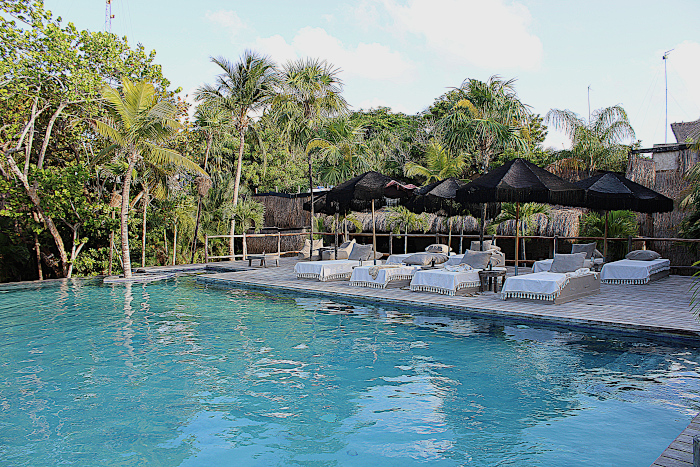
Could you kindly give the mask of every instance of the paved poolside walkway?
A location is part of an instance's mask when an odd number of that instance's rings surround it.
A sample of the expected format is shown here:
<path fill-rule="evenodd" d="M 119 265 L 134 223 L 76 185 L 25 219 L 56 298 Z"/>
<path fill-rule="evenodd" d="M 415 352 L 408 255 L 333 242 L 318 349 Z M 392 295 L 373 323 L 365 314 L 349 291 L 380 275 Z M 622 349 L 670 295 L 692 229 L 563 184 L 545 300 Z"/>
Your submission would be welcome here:
<path fill-rule="evenodd" d="M 431 293 L 413 292 L 396 288 L 382 289 L 351 287 L 347 281 L 323 282 L 296 278 L 293 269 L 297 259 L 282 257 L 280 267 L 250 268 L 242 261 L 227 263 L 233 267 L 237 264 L 245 271 L 205 274 L 198 276 L 198 280 L 223 286 L 244 286 L 269 289 L 276 289 L 366 300 L 378 300 L 393 303 L 449 310 L 457 312 L 474 312 L 487 315 L 504 316 L 559 323 L 623 329 L 671 334 L 700 339 L 700 323 L 693 317 L 690 307 L 691 294 L 689 288 L 694 279 L 682 276 L 672 276 L 644 285 L 601 285 L 601 293 L 560 305 L 517 299 L 501 300 L 499 296 L 489 292 L 471 296 L 448 296 Z"/>

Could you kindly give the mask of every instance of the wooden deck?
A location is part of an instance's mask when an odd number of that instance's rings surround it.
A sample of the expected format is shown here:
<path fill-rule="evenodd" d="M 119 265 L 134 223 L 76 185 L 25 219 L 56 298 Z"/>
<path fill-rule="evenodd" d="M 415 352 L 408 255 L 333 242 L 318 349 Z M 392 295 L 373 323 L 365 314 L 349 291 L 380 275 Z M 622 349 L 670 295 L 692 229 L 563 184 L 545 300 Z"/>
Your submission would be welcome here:
<path fill-rule="evenodd" d="M 423 293 L 393 288 L 381 289 L 351 287 L 347 281 L 322 282 L 313 280 L 296 278 L 293 269 L 296 259 L 282 257 L 280 267 L 248 268 L 246 262 L 211 263 L 216 267 L 241 267 L 243 271 L 206 274 L 198 276 L 199 281 L 226 286 L 242 286 L 300 292 L 423 307 L 459 312 L 465 312 L 591 327 L 600 327 L 668 334 L 700 341 L 700 324 L 691 313 L 689 288 L 693 279 L 689 277 L 672 276 L 644 285 L 601 285 L 601 293 L 560 305 L 517 299 L 501 300 L 499 295 L 489 292 L 471 296 L 457 296 L 453 297 L 431 293 Z"/>
<path fill-rule="evenodd" d="M 700 415 L 697 415 L 691 422 L 685 430 L 678 436 L 650 467 L 693 467 L 693 437 L 700 435 Z"/>

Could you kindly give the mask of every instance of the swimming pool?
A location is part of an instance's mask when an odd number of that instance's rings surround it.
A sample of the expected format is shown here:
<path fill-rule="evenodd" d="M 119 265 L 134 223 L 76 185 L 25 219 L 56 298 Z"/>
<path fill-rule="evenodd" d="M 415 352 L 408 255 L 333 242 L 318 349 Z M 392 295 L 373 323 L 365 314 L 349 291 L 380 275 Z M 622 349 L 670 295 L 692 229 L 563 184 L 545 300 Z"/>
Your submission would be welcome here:
<path fill-rule="evenodd" d="M 76 466 L 333 465 L 433 465 L 628 466 L 650 465 L 700 409 L 699 350 L 682 343 L 437 313 L 386 306 L 370 306 L 302 296 L 207 288 L 186 277 L 160 283 L 108 286 L 77 280 L 53 286 L 0 287 L 0 465 L 29 466 L 68 464 Z"/>

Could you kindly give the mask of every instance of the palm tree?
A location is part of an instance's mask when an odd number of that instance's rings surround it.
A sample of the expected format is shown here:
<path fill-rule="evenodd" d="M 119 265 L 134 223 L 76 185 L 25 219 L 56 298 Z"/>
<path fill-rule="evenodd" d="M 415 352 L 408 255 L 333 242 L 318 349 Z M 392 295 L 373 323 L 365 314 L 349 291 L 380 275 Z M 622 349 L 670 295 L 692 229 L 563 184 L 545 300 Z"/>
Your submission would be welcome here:
<path fill-rule="evenodd" d="M 430 227 L 428 219 L 424 214 L 418 214 L 414 213 L 403 206 L 396 206 L 388 209 L 387 222 L 389 228 L 396 233 L 400 234 L 402 228 L 404 232 L 404 253 L 407 253 L 408 231 L 422 230 L 425 233 Z"/>
<path fill-rule="evenodd" d="M 520 237 L 534 233 L 534 226 L 531 222 L 537 214 L 544 214 L 549 215 L 550 209 L 549 205 L 537 203 L 522 203 L 519 208 L 520 210 L 518 224 L 515 228 L 519 230 Z M 494 230 L 497 225 L 504 222 L 512 220 L 516 220 L 516 203 L 503 203 L 501 209 L 501 213 L 497 216 L 492 225 Z M 526 261 L 525 239 L 521 238 L 521 242 L 522 259 Z"/>
<path fill-rule="evenodd" d="M 205 139 L 204 170 L 208 172 L 208 163 L 210 152 L 214 143 L 214 139 L 222 134 L 227 133 L 230 126 L 226 113 L 218 107 L 209 105 L 205 101 L 197 107 L 195 114 L 195 124 L 196 130 L 202 133 Z M 197 246 L 197 239 L 201 217 L 202 200 L 211 185 L 211 180 L 204 180 L 200 178 L 197 182 L 198 192 L 197 212 L 191 249 L 192 253 L 191 262 L 194 262 Z"/>
<path fill-rule="evenodd" d="M 307 145 L 306 151 L 316 151 L 321 158 L 321 164 L 319 170 L 323 183 L 330 185 L 336 185 L 358 174 L 370 170 L 366 154 L 367 148 L 364 142 L 362 126 L 351 123 L 347 118 L 337 118 L 328 121 L 321 129 L 318 137 L 310 141 Z"/>
<path fill-rule="evenodd" d="M 218 65 L 224 72 L 218 76 L 215 85 L 205 84 L 199 88 L 195 95 L 198 100 L 202 101 L 215 108 L 223 110 L 230 114 L 233 123 L 238 132 L 239 144 L 233 198 L 233 205 L 237 204 L 239 195 L 243 156 L 245 144 L 245 136 L 251 122 L 252 116 L 263 111 L 275 96 L 278 74 L 275 64 L 268 57 L 260 56 L 254 52 L 246 50 L 238 62 L 234 64 L 222 57 L 212 58 L 212 62 Z M 231 236 L 229 244 L 229 253 L 233 255 L 233 239 Z M 235 220 L 231 220 L 230 236 L 234 234 Z"/>
<path fill-rule="evenodd" d="M 180 126 L 176 118 L 177 108 L 169 101 L 160 99 L 153 84 L 146 82 L 132 83 L 126 76 L 122 81 L 122 90 L 106 86 L 102 90 L 102 95 L 106 102 L 108 115 L 104 120 L 95 122 L 97 132 L 112 142 L 108 150 L 116 153 L 117 157 L 124 158 L 128 164 L 124 177 L 122 192 L 121 217 L 121 242 L 124 277 L 128 278 L 132 277 L 128 236 L 129 195 L 133 172 L 138 161 L 143 160 L 157 166 L 178 166 L 190 171 L 204 173 L 198 165 L 175 151 L 161 146 L 174 135 Z"/>
<path fill-rule="evenodd" d="M 285 64 L 281 79 L 281 91 L 275 102 L 275 118 L 294 151 L 305 151 L 308 159 L 308 172 L 311 198 L 313 199 L 313 151 L 306 151 L 307 146 L 326 119 L 346 114 L 348 106 L 345 100 L 341 95 L 342 87 L 342 82 L 339 77 L 339 70 L 325 60 L 311 59 L 302 59 Z M 313 201 L 311 205 L 311 218 L 314 218 Z M 310 234 L 313 239 L 313 223 Z"/>
<path fill-rule="evenodd" d="M 412 161 L 405 164 L 404 169 L 405 175 L 411 177 L 416 176 L 424 178 L 424 183 L 427 184 L 452 177 L 458 177 L 463 173 L 466 163 L 463 153 L 453 157 L 447 149 L 442 146 L 439 142 L 433 139 L 429 143 L 426 149 L 426 165 L 422 166 Z"/>
<path fill-rule="evenodd" d="M 545 115 L 545 122 L 564 132 L 572 140 L 572 147 L 570 151 L 562 152 L 564 157 L 550 166 L 555 172 L 561 172 L 567 169 L 585 170 L 590 174 L 597 170 L 605 169 L 610 170 L 620 170 L 621 166 L 625 163 L 629 146 L 624 144 L 626 140 L 630 142 L 635 139 L 635 133 L 623 108 L 619 105 L 595 110 L 588 121 L 569 110 L 552 109 Z"/>
<path fill-rule="evenodd" d="M 639 225 L 637 215 L 631 211 L 623 210 L 618 211 L 608 211 L 608 237 L 613 238 L 625 238 L 629 236 L 637 236 L 639 231 Z M 582 216 L 580 223 L 580 231 L 582 236 L 599 237 L 603 237 L 605 233 L 605 216 L 595 212 L 590 212 Z M 615 246 L 610 247 L 613 252 L 612 256 L 616 257 L 620 257 L 624 247 L 621 242 L 615 242 Z M 600 250 L 604 250 L 603 245 L 601 245 Z"/>
<path fill-rule="evenodd" d="M 521 130 L 528 124 L 530 113 L 529 108 L 518 99 L 514 86 L 515 80 L 504 80 L 494 75 L 485 82 L 474 79 L 467 79 L 450 96 L 452 103 L 451 108 L 436 124 L 445 144 L 453 151 L 474 154 L 479 171 L 487 172 L 494 157 L 500 155 L 507 149 L 521 150 L 527 148 L 527 139 Z"/>
<path fill-rule="evenodd" d="M 178 238 L 178 231 L 179 226 L 183 226 L 188 230 L 194 227 L 194 220 L 193 216 L 194 212 L 194 201 L 192 197 L 180 195 L 177 199 L 174 207 L 171 212 L 173 224 L 173 250 L 172 263 L 173 265 L 177 264 Z"/>

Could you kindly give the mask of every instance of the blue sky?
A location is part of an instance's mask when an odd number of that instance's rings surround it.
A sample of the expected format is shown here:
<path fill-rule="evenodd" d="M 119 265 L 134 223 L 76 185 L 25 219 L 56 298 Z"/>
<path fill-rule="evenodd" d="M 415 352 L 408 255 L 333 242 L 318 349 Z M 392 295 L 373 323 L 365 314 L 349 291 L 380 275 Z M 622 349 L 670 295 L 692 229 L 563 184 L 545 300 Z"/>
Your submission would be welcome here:
<path fill-rule="evenodd" d="M 551 108 L 569 109 L 581 115 L 588 115 L 587 89 L 590 85 L 591 110 L 622 103 L 644 147 L 664 142 L 664 52 L 673 48 L 668 60 L 668 123 L 700 118 L 700 35 L 696 19 L 700 17 L 700 0 L 581 1 L 577 0 L 455 0 L 265 1 L 112 0 L 112 32 L 157 51 L 157 59 L 174 86 L 190 94 L 202 83 L 213 82 L 218 68 L 209 61 L 211 56 L 222 56 L 235 61 L 246 48 L 269 55 L 280 63 L 299 57 L 324 58 L 341 69 L 345 97 L 354 109 L 387 106 L 397 111 L 416 113 L 428 107 L 436 98 L 468 77 L 485 80 L 493 74 L 517 79 L 516 88 L 521 100 L 543 115 Z M 104 30 L 105 8 L 104 0 L 45 0 L 46 8 L 82 29 Z M 569 145 L 565 137 L 551 130 L 545 145 L 559 148 Z M 669 128 L 668 142 L 675 141 Z"/>

